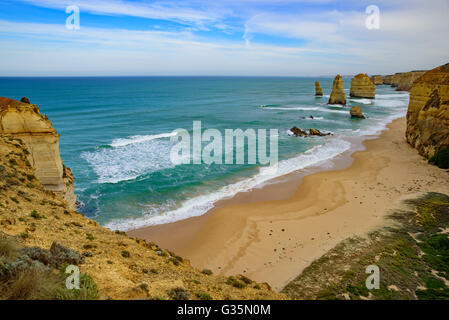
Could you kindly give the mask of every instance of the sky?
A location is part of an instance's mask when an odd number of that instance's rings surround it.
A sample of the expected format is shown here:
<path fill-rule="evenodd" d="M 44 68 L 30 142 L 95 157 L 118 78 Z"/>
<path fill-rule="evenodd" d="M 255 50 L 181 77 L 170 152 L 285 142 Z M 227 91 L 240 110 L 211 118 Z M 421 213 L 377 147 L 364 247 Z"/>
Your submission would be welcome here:
<path fill-rule="evenodd" d="M 429 69 L 449 62 L 449 0 L 343 0 L 176 0 L 160 1 L 138 0 L 0 0 L 0 76 L 149 76 L 153 75 L 220 76 L 326 76 L 338 74 L 351 75 L 359 73 L 380 74 Z M 74 28 L 73 11 L 65 13 L 68 6 L 79 7 L 79 28 Z M 367 8 L 375 5 L 379 10 L 378 20 Z M 367 21 L 379 21 L 378 28 L 367 27 Z"/>

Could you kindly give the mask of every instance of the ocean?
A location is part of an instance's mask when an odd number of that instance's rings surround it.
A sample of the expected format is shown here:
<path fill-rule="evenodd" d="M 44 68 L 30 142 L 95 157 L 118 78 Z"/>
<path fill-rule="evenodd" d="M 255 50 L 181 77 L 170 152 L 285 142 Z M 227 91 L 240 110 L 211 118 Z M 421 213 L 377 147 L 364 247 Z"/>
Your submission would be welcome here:
<path fill-rule="evenodd" d="M 389 86 L 377 86 L 376 99 L 348 99 L 348 107 L 327 105 L 333 78 L 228 77 L 78 77 L 74 78 L 0 78 L 0 95 L 19 100 L 23 96 L 28 97 L 33 104 L 37 104 L 43 114 L 47 115 L 61 136 L 60 142 L 61 156 L 65 165 L 71 168 L 75 176 L 75 192 L 81 204 L 79 212 L 111 229 L 129 230 L 133 228 L 171 222 L 203 214 L 214 206 L 215 202 L 270 182 L 269 176 L 261 174 L 261 166 L 257 164 L 173 164 L 168 156 L 174 144 L 170 139 L 175 129 L 185 129 L 192 133 L 193 121 L 200 121 L 203 129 L 214 128 L 224 133 L 225 129 L 278 129 L 279 176 L 326 163 L 351 148 L 349 136 L 375 136 L 393 119 L 405 116 L 409 98 L 408 92 L 397 92 Z M 288 130 L 294 126 L 304 129 L 312 128 L 332 132 L 333 136 L 300 138 L 291 136 Z M 349 106 L 360 105 L 367 119 L 363 120 L 350 119 Z M 314 97 L 315 80 L 320 81 L 324 97 Z M 344 78 L 344 88 L 349 96 L 350 78 Z"/>

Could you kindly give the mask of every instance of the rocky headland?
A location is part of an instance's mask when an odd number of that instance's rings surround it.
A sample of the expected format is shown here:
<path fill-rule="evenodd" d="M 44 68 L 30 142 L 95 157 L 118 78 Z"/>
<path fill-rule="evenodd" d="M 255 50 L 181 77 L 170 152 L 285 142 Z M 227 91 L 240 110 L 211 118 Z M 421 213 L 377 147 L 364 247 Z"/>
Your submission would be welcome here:
<path fill-rule="evenodd" d="M 371 77 L 371 81 L 376 85 L 380 85 L 384 84 L 383 77 L 380 75 L 374 75 Z"/>

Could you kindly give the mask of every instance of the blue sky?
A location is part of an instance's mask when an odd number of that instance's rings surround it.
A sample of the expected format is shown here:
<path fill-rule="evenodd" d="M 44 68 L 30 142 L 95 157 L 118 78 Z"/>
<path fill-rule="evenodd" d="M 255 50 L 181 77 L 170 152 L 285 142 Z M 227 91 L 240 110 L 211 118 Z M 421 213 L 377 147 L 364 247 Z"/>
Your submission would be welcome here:
<path fill-rule="evenodd" d="M 427 69 L 449 62 L 449 43 L 447 36 L 449 28 L 449 0 L 398 0 L 394 1 L 378 0 L 369 1 L 359 0 L 207 0 L 161 1 L 139 0 L 2 0 L 0 4 L 0 76 L 43 76 L 122 75 L 224 75 L 309 76 L 359 73 L 384 74 L 417 69 Z M 80 30 L 66 29 L 66 7 L 74 4 L 80 8 Z M 380 8 L 380 30 L 366 29 L 366 7 L 374 4 Z"/>

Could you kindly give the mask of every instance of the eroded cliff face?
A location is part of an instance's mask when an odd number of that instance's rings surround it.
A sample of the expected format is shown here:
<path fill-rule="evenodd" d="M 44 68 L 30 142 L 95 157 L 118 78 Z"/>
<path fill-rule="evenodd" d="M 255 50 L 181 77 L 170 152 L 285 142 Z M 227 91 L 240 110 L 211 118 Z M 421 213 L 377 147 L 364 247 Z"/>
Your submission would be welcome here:
<path fill-rule="evenodd" d="M 52 191 L 64 197 L 67 201 L 70 208 L 74 209 L 76 205 L 76 198 L 74 193 L 73 176 L 70 169 L 64 167 L 60 157 L 59 144 L 59 136 L 46 116 L 42 115 L 37 106 L 8 98 L 0 97 L 0 135 L 18 138 L 25 143 L 28 151 L 27 160 L 35 170 L 35 174 L 45 189 Z"/>
<path fill-rule="evenodd" d="M 407 115 L 407 124 L 406 137 L 408 142 L 419 151 L 421 155 L 430 158 L 438 151 L 444 149 L 449 148 L 449 64 L 445 64 L 426 73 L 413 83 L 410 94 L 410 100 Z"/>
<path fill-rule="evenodd" d="M 371 77 L 371 81 L 376 85 L 382 85 L 384 83 L 383 80 L 382 76 L 380 75 L 375 75 Z"/>
<path fill-rule="evenodd" d="M 337 104 L 346 105 L 346 98 L 345 93 L 343 87 L 343 81 L 341 76 L 337 75 L 334 80 L 332 90 L 328 104 Z"/>
<path fill-rule="evenodd" d="M 427 72 L 425 71 L 410 71 L 412 72 L 403 73 L 398 76 L 397 81 L 397 86 L 396 90 L 399 91 L 410 91 L 414 82 L 419 78 Z"/>
<path fill-rule="evenodd" d="M 383 84 L 387 85 L 391 85 L 392 84 L 393 76 L 394 75 L 385 75 L 387 76 L 383 76 Z"/>
<path fill-rule="evenodd" d="M 350 95 L 352 97 L 368 98 L 373 99 L 375 96 L 376 91 L 376 87 L 367 74 L 358 74 L 353 78 L 351 82 Z"/>

